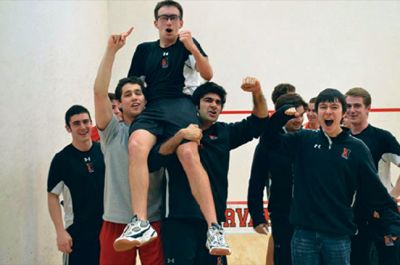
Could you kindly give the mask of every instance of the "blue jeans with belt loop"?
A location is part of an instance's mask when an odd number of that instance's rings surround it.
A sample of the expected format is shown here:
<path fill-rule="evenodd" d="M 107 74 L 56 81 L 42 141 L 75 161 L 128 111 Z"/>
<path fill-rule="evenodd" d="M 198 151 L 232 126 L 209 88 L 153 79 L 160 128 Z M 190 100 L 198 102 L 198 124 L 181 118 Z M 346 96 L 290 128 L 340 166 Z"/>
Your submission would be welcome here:
<path fill-rule="evenodd" d="M 350 265 L 351 241 L 349 236 L 340 236 L 296 228 L 291 242 L 292 256 L 292 261 L 293 265 Z"/>

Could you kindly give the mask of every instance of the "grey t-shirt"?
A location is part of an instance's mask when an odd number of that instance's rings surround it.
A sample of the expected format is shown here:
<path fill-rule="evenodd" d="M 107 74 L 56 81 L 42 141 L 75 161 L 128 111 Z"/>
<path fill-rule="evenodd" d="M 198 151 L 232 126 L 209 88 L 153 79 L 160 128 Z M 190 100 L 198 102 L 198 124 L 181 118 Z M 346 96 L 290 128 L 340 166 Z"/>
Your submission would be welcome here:
<path fill-rule="evenodd" d="M 128 177 L 128 148 L 129 126 L 122 122 L 119 122 L 113 114 L 112 119 L 108 125 L 103 131 L 99 130 L 101 142 L 101 148 L 103 152 L 106 167 L 105 172 L 104 209 L 103 220 L 110 222 L 126 224 L 130 222 L 132 215 L 129 184 Z M 164 173 L 162 168 L 161 170 L 150 173 L 148 199 L 148 218 L 150 222 L 161 220 L 161 204 L 162 200 L 161 189 L 161 184 Z"/>

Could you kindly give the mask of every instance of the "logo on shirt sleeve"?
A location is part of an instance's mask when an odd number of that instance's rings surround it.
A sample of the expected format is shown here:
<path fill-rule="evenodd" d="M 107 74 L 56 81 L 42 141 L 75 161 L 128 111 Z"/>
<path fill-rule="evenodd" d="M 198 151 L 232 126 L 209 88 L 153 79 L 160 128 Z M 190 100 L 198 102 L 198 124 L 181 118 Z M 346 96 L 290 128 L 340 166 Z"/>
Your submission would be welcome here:
<path fill-rule="evenodd" d="M 351 152 L 351 150 L 344 147 L 342 153 L 342 155 L 341 156 L 345 159 L 347 160 L 348 159 Z"/>

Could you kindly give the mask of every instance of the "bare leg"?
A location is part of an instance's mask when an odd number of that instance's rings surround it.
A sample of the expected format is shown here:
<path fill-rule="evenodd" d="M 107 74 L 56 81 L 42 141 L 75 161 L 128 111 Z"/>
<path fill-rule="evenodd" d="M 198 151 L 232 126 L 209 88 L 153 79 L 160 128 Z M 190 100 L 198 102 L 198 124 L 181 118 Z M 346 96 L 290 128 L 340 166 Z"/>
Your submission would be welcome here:
<path fill-rule="evenodd" d="M 217 223 L 216 211 L 208 175 L 201 163 L 197 143 L 193 142 L 188 142 L 179 146 L 176 152 L 187 176 L 191 191 L 201 210 L 209 228 L 207 234 L 207 240 L 206 244 L 210 254 L 219 256 L 231 254 L 231 250 L 225 240 L 223 228 Z"/>
<path fill-rule="evenodd" d="M 193 142 L 188 142 L 179 146 L 177 150 L 177 154 L 187 176 L 193 196 L 199 205 L 201 210 L 208 225 L 210 227 L 212 223 L 217 223 L 216 211 L 211 189 L 210 184 L 209 178 L 201 163 L 198 151 L 197 143 Z"/>
<path fill-rule="evenodd" d="M 129 184 L 131 195 L 132 212 L 134 216 L 129 224 L 127 224 L 122 235 L 115 240 L 113 246 L 116 251 L 125 251 L 133 248 L 134 247 L 139 247 L 149 243 L 157 237 L 157 233 L 151 226 L 147 220 L 147 201 L 149 182 L 149 175 L 147 161 L 148 155 L 150 150 L 156 141 L 156 137 L 150 133 L 144 130 L 137 130 L 131 134 L 128 144 L 129 160 L 129 166 L 128 170 Z"/>
<path fill-rule="evenodd" d="M 143 130 L 135 130 L 130 136 L 128 145 L 129 159 L 129 184 L 131 193 L 131 197 L 132 211 L 141 220 L 147 220 L 147 203 L 149 183 L 149 179 L 148 164 L 147 162 L 149 153 L 151 149 L 156 142 L 156 137 L 152 134 L 147 131 Z"/>

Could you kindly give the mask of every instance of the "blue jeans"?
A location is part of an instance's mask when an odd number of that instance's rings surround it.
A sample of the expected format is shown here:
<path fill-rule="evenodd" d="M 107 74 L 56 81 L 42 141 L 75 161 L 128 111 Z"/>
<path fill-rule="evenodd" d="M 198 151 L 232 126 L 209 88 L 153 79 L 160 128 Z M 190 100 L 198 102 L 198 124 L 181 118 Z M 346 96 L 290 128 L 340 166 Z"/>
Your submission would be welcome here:
<path fill-rule="evenodd" d="M 337 236 L 308 230 L 296 229 L 295 230 L 291 243 L 292 253 L 292 264 L 295 265 L 349 265 L 350 263 L 351 242 L 349 236 Z"/>

